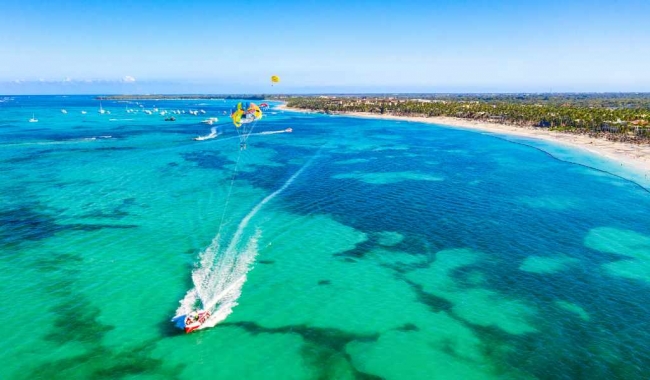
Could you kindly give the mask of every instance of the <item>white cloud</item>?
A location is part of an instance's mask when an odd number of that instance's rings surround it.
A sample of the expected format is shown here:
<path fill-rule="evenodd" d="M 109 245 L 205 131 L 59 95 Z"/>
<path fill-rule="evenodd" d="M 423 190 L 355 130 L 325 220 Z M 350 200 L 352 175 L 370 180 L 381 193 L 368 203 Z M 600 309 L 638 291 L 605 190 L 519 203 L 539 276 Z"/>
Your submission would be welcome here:
<path fill-rule="evenodd" d="M 132 83 L 136 82 L 136 79 L 132 76 L 128 76 L 128 75 L 123 77 L 122 82 L 127 83 Z"/>

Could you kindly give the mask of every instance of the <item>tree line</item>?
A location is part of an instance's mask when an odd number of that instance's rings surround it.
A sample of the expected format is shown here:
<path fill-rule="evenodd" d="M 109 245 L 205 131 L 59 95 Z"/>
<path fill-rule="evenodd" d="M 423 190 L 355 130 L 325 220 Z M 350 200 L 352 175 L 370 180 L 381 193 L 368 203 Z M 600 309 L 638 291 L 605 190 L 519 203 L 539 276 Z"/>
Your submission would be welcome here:
<path fill-rule="evenodd" d="M 430 117 L 443 116 L 514 125 L 524 127 L 536 127 L 575 133 L 582 133 L 613 140 L 643 143 L 650 143 L 650 95 L 628 95 L 622 96 L 588 96 L 582 95 L 555 97 L 545 100 L 543 95 L 537 95 L 516 100 L 516 96 L 499 95 L 492 97 L 488 95 L 476 96 L 422 97 L 418 98 L 350 96 L 340 97 L 290 97 L 286 99 L 289 107 L 313 110 L 329 113 L 362 112 L 400 116 L 415 116 Z"/>

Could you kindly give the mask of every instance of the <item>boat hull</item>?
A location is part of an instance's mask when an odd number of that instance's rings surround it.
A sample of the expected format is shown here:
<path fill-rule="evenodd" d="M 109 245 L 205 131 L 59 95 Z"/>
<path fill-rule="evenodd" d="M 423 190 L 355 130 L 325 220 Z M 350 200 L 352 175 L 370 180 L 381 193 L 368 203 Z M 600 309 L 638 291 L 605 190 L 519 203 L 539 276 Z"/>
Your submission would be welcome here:
<path fill-rule="evenodd" d="M 194 320 L 187 315 L 181 316 L 183 323 L 182 327 L 186 333 L 190 333 L 201 328 L 211 315 L 209 311 L 198 311 L 198 319 Z"/>

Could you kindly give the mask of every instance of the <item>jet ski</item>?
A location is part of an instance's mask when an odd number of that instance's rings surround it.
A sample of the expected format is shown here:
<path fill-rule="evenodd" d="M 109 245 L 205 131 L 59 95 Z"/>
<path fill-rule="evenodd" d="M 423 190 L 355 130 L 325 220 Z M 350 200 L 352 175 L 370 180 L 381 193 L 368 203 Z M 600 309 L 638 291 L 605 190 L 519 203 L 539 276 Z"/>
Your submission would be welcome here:
<path fill-rule="evenodd" d="M 172 323 L 173 321 L 177 327 L 184 329 L 185 333 L 189 333 L 198 329 L 204 324 L 211 315 L 209 311 L 201 310 L 197 310 L 187 314 L 178 316 L 172 319 Z"/>

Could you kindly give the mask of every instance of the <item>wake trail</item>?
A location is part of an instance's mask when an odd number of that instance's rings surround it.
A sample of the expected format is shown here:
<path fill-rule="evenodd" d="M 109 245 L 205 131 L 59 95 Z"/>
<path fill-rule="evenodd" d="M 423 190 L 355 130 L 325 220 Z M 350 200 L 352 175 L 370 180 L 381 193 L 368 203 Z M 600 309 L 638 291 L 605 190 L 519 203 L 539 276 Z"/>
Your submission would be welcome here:
<path fill-rule="evenodd" d="M 286 133 L 290 133 L 291 131 L 286 129 L 282 130 L 272 131 L 267 131 L 251 133 L 249 136 L 257 136 L 270 135 Z M 204 136 L 200 136 L 193 139 L 196 141 L 202 141 L 215 138 L 222 135 L 217 134 L 216 126 L 211 129 L 211 134 Z M 232 136 L 230 137 L 222 138 L 218 141 L 223 141 L 235 139 L 239 139 L 239 136 Z"/>
<path fill-rule="evenodd" d="M 268 203 L 288 188 L 304 171 L 314 160 L 318 153 L 308 161 L 279 188 L 256 204 L 240 222 L 235 232 L 226 247 L 222 251 L 221 232 L 217 233 L 210 244 L 199 256 L 199 261 L 192 273 L 193 288 L 189 290 L 181 301 L 174 318 L 187 314 L 201 304 L 203 309 L 211 312 L 211 317 L 203 324 L 201 328 L 213 327 L 227 317 L 238 303 L 237 302 L 248 274 L 251 269 L 258 251 L 258 242 L 262 232 L 258 228 L 253 235 L 245 241 L 244 234 L 253 217 Z"/>
<path fill-rule="evenodd" d="M 63 145 L 85 143 L 91 142 L 99 140 L 106 140 L 114 138 L 109 135 L 103 135 L 101 136 L 96 136 L 77 138 L 63 140 L 53 141 L 38 141 L 18 143 L 8 143 L 0 144 L 0 147 L 30 146 L 36 146 L 59 145 Z"/>
<path fill-rule="evenodd" d="M 196 137 L 194 140 L 198 141 L 202 141 L 215 138 L 218 136 L 217 127 L 212 127 L 211 129 L 211 133 L 207 135 L 203 136 Z"/>
<path fill-rule="evenodd" d="M 289 133 L 293 130 L 287 129 L 283 130 L 271 131 L 266 131 L 255 133 L 255 135 L 269 135 L 285 133 Z"/>

